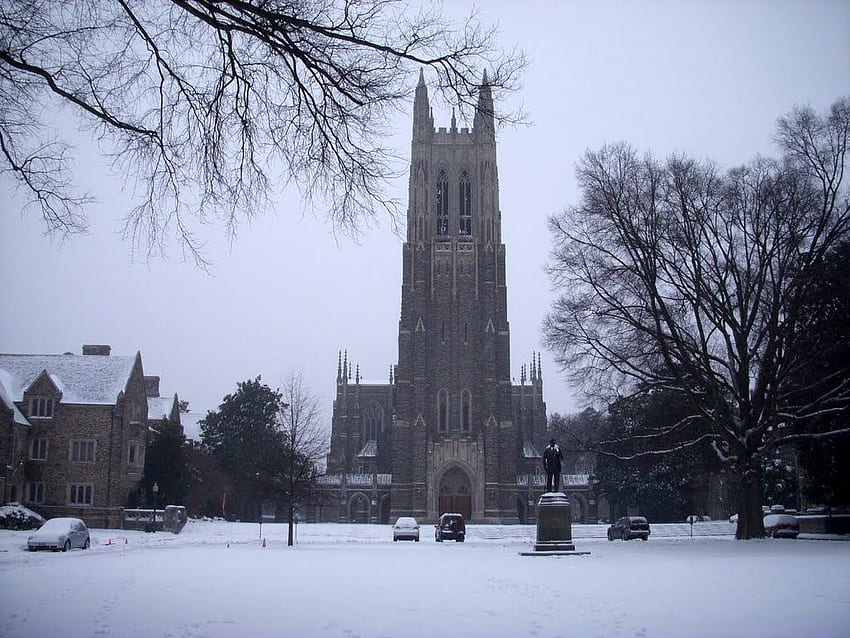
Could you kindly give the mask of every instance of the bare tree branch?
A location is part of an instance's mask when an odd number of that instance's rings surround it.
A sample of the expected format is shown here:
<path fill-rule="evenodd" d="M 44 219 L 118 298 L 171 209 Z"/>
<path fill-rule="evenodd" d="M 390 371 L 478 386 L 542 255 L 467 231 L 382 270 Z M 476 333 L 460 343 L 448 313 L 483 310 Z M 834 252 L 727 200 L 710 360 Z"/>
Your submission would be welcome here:
<path fill-rule="evenodd" d="M 466 22 L 450 24 L 433 5 L 414 12 L 403 0 L 214 0 L 67 0 L 0 1 L 0 131 L 4 144 L 5 170 L 41 209 L 49 231 L 67 232 L 84 229 L 87 196 L 74 195 L 68 140 L 51 147 L 46 141 L 64 134 L 53 114 L 66 105 L 107 150 L 115 172 L 125 178 L 135 201 L 125 218 L 125 237 L 149 255 L 164 248 L 172 232 L 200 265 L 205 264 L 197 224 L 219 222 L 233 238 L 241 222 L 263 211 L 278 182 L 298 188 L 306 209 L 330 223 L 335 230 L 355 235 L 384 213 L 397 224 L 397 202 L 387 195 L 387 185 L 404 166 L 382 143 L 392 115 L 405 105 L 415 85 L 415 71 L 430 68 L 433 84 L 443 99 L 468 113 L 474 110 L 483 71 L 493 92 L 516 90 L 525 61 L 522 52 L 498 50 L 495 27 L 482 27 L 473 14 Z M 26 162 L 28 149 L 50 149 L 49 162 Z M 512 122 L 519 114 L 498 113 L 497 121 Z"/>

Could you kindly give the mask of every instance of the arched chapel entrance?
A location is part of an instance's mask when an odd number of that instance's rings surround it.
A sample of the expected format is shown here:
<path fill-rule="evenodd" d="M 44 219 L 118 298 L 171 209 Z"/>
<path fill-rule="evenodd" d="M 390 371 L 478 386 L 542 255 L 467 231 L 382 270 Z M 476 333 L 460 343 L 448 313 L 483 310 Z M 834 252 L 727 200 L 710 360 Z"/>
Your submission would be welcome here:
<path fill-rule="evenodd" d="M 457 467 L 452 467 L 441 477 L 439 488 L 438 514 L 449 512 L 460 512 L 468 521 L 471 517 L 472 508 L 471 497 L 471 482 L 467 473 Z"/>

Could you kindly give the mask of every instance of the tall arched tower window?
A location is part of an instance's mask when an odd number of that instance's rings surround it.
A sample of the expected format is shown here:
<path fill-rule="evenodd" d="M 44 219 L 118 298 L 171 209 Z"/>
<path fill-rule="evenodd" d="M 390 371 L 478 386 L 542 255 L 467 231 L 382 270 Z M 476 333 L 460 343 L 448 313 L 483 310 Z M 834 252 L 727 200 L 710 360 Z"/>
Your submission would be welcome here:
<path fill-rule="evenodd" d="M 471 185 L 468 171 L 464 170 L 461 176 L 459 184 L 459 235 L 471 235 L 472 228 L 471 205 Z"/>
<path fill-rule="evenodd" d="M 444 168 L 439 171 L 436 187 L 436 231 L 437 235 L 448 235 L 449 229 L 449 206 L 448 177 Z"/>
<path fill-rule="evenodd" d="M 364 413 L 363 427 L 364 431 L 363 433 L 367 440 L 377 440 L 379 432 L 383 429 L 384 412 L 379 403 L 373 401 L 368 407 Z"/>
<path fill-rule="evenodd" d="M 469 431 L 471 427 L 472 415 L 472 400 L 471 393 L 468 389 L 464 389 L 461 393 L 461 431 Z"/>
<path fill-rule="evenodd" d="M 437 401 L 438 423 L 438 427 L 439 431 L 444 432 L 448 430 L 448 393 L 446 389 L 441 389 L 438 394 Z"/>

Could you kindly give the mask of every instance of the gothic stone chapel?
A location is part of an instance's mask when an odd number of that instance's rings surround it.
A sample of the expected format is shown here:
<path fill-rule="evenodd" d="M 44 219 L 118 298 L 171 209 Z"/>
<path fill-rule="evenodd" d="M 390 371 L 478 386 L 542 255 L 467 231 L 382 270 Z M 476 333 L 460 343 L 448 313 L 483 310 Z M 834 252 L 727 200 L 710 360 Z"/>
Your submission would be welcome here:
<path fill-rule="evenodd" d="M 421 73 L 415 93 L 406 241 L 403 245 L 403 266 L 397 366 L 390 366 L 389 383 L 364 383 L 345 353 L 338 362 L 336 399 L 333 406 L 331 447 L 321 487 L 330 496 L 325 505 L 307 514 L 313 520 L 357 522 L 387 522 L 406 514 L 423 521 L 435 521 L 443 511 L 461 512 L 472 522 L 515 523 L 533 520 L 534 503 L 543 489 L 539 449 L 545 437 L 546 414 L 539 354 L 522 371 L 520 385 L 512 385 L 510 373 L 510 335 L 507 314 L 505 246 L 502 242 L 492 93 L 485 74 L 479 95 L 472 129 L 458 128 L 453 114 L 451 127 L 435 129 L 426 85 Z"/>

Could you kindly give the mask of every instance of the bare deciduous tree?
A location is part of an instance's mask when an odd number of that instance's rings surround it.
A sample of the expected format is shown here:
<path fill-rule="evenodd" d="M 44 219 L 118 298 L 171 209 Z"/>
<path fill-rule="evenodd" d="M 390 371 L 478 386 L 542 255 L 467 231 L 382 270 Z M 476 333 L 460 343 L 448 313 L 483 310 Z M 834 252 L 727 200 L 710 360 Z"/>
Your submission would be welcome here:
<path fill-rule="evenodd" d="M 384 188 L 396 170 L 391 152 L 381 146 L 389 120 L 414 89 L 416 69 L 431 68 L 439 94 L 463 111 L 473 106 L 484 69 L 494 90 L 514 90 L 525 61 L 521 52 L 504 52 L 495 47 L 495 29 L 481 26 L 473 15 L 461 24 L 449 23 L 433 5 L 414 10 L 403 0 L 100 0 L 1 0 L 0 5 L 0 164 L 21 185 L 29 203 L 39 209 L 49 232 L 74 233 L 86 228 L 85 207 L 92 197 L 73 188 L 72 149 L 52 115 L 61 109 L 70 110 L 100 143 L 118 174 L 127 180 L 136 199 L 125 220 L 125 233 L 136 247 L 157 250 L 173 230 L 198 262 L 203 260 L 194 231 L 195 223 L 218 220 L 233 234 L 239 222 L 256 214 L 266 204 L 271 185 L 278 179 L 298 187 L 308 207 L 323 210 L 335 229 L 357 233 L 382 207 L 394 218 L 395 204 Z"/>
<path fill-rule="evenodd" d="M 284 402 L 278 415 L 277 424 L 280 447 L 278 453 L 281 461 L 272 478 L 276 495 L 287 506 L 288 534 L 288 545 L 294 545 L 293 527 L 296 511 L 300 506 L 315 504 L 313 500 L 318 497 L 315 488 L 315 481 L 318 465 L 327 453 L 329 445 L 328 431 L 322 424 L 318 399 L 303 383 L 302 374 L 288 376 L 281 391 Z"/>
<path fill-rule="evenodd" d="M 678 437 L 677 449 L 709 440 L 719 457 L 731 467 L 738 484 L 738 539 L 763 536 L 761 460 L 771 450 L 805 436 L 827 436 L 831 432 L 805 433 L 798 427 L 816 413 L 846 411 L 850 394 L 848 367 L 815 380 L 805 390 L 794 383 L 795 373 L 820 353 L 801 347 L 801 306 L 807 286 L 827 255 L 850 233 L 850 207 L 844 176 L 850 120 L 850 99 L 840 99 L 824 117 L 805 107 L 779 120 L 778 140 L 784 153 L 779 160 L 761 159 L 725 173 L 710 163 L 675 156 L 662 163 L 621 143 L 586 153 L 577 168 L 582 202 L 549 221 L 555 244 L 549 270 L 561 294 L 546 320 L 546 338 L 574 383 L 610 399 L 616 394 L 661 389 L 682 393 L 695 410 L 671 426 L 640 437 L 646 454 L 665 451 L 656 443 Z"/>

